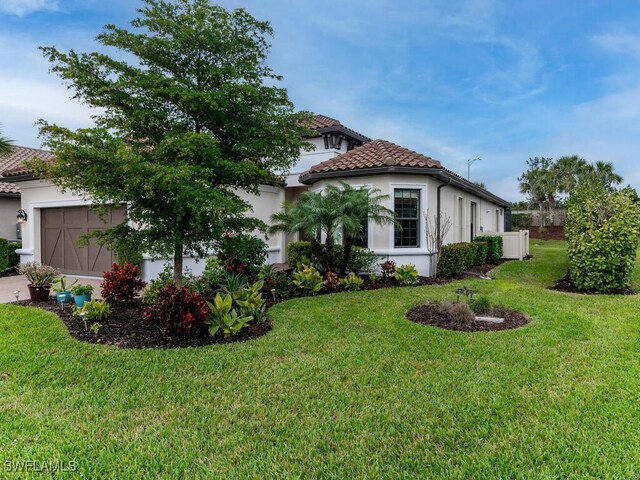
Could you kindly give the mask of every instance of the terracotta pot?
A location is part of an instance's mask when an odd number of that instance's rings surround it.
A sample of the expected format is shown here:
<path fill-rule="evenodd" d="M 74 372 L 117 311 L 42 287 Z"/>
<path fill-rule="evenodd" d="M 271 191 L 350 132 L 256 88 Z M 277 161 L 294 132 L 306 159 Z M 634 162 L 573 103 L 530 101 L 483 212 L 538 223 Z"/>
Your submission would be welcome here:
<path fill-rule="evenodd" d="M 46 286 L 36 286 L 28 285 L 31 301 L 35 302 L 39 302 L 48 301 L 51 287 L 50 285 Z"/>

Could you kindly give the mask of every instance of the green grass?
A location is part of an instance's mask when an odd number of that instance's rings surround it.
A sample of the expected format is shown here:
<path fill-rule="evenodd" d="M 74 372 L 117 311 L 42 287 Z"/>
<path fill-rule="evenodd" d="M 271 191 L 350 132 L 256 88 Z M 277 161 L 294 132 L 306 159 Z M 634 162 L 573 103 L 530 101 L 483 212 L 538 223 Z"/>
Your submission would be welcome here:
<path fill-rule="evenodd" d="M 495 281 L 471 280 L 444 286 L 371 291 L 293 300 L 272 308 L 275 329 L 266 336 L 245 344 L 214 345 L 206 348 L 163 351 L 134 351 L 79 343 L 70 337 L 58 317 L 38 310 L 0 306 L 0 377 L 0 419 L 0 475 L 3 479 L 4 460 L 75 460 L 86 478 L 244 478 L 259 477 L 354 478 L 637 478 L 640 474 L 640 349 L 638 299 L 634 296 L 583 296 L 549 291 L 544 288 L 565 274 L 566 264 L 563 242 L 537 242 L 532 245 L 535 258 L 527 262 L 508 262 L 494 272 Z M 495 303 L 527 312 L 532 322 L 518 330 L 468 334 L 423 326 L 404 320 L 406 309 L 428 300 L 449 297 L 463 283 L 489 295 Z"/>

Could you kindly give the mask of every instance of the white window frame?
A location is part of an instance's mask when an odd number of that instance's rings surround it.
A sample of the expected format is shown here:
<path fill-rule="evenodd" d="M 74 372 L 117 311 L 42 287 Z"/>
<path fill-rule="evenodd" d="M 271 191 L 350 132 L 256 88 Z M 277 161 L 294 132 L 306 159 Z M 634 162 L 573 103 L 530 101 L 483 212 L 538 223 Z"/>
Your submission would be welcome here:
<path fill-rule="evenodd" d="M 415 253 L 419 254 L 429 253 L 428 249 L 421 246 L 426 243 L 423 237 L 424 231 L 424 215 L 426 211 L 428 187 L 426 183 L 422 184 L 394 182 L 389 184 L 389 209 L 395 213 L 395 189 L 412 189 L 420 191 L 419 197 L 418 228 L 418 247 L 399 247 L 395 246 L 395 224 L 389 228 L 388 243 L 389 241 L 389 251 L 400 251 L 408 253 L 406 254 Z"/>

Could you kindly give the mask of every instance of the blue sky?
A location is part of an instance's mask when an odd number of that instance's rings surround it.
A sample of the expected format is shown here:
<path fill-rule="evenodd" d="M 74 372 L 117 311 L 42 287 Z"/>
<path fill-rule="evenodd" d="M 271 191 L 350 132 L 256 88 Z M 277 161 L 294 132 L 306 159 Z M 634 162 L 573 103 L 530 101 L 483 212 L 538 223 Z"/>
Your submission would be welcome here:
<path fill-rule="evenodd" d="M 508 1 L 486 0 L 451 1 L 377 0 L 357 1 L 231 0 L 218 2 L 228 8 L 245 7 L 257 18 L 271 21 L 275 31 L 271 60 L 298 108 L 326 114 L 371 137 L 387 139 L 436 158 L 455 171 L 466 175 L 466 159 L 482 157 L 472 168 L 472 179 L 485 182 L 494 192 L 510 200 L 519 199 L 516 177 L 524 170 L 528 157 L 578 154 L 590 160 L 612 161 L 631 186 L 640 187 L 640 38 L 640 1 Z M 136 0 L 0 0 L 0 120 L 4 133 L 21 145 L 40 146 L 34 122 L 40 117 L 72 128 L 90 124 L 88 108 L 69 100 L 69 93 L 57 77 L 48 74 L 48 66 L 35 48 L 42 44 L 85 51 L 98 49 L 93 39 L 105 23 L 125 24 L 135 15 Z"/>

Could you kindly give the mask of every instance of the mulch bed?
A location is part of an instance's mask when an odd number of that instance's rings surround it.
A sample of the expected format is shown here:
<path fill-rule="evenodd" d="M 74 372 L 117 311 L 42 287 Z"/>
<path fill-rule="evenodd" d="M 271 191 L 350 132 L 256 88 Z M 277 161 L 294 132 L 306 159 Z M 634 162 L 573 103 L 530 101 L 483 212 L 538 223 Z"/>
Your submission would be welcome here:
<path fill-rule="evenodd" d="M 237 334 L 227 339 L 220 336 L 211 337 L 204 325 L 187 334 L 172 336 L 166 336 L 159 327 L 149 324 L 142 319 L 142 305 L 139 299 L 123 306 L 113 304 L 110 316 L 103 321 L 97 336 L 89 329 L 85 329 L 85 325 L 82 319 L 71 314 L 71 304 L 66 305 L 64 311 L 55 300 L 51 299 L 46 302 L 33 302 L 29 300 L 19 301 L 17 305 L 41 308 L 56 313 L 63 321 L 71 336 L 81 341 L 100 344 L 113 345 L 123 348 L 139 349 L 144 348 L 157 348 L 161 349 L 193 347 L 215 344 L 247 341 L 261 336 L 269 332 L 273 328 L 270 320 L 263 323 L 252 322 Z M 88 322 L 90 328 L 92 322 Z"/>
<path fill-rule="evenodd" d="M 564 277 L 556 282 L 550 289 L 552 290 L 569 293 L 575 293 L 585 295 L 633 295 L 636 293 L 631 286 L 630 286 L 601 293 L 597 292 L 589 292 L 580 290 L 576 287 L 571 278 L 568 272 Z"/>
<path fill-rule="evenodd" d="M 469 332 L 484 331 L 495 331 L 512 329 L 521 327 L 528 323 L 527 317 L 522 313 L 507 309 L 501 308 L 494 308 L 492 314 L 495 317 L 504 318 L 504 323 L 496 323 L 480 321 L 474 321 L 469 325 L 458 325 L 452 324 L 449 316 L 440 312 L 437 304 L 431 303 L 418 306 L 409 310 L 406 315 L 409 320 L 418 323 L 437 327 L 450 330 Z"/>

